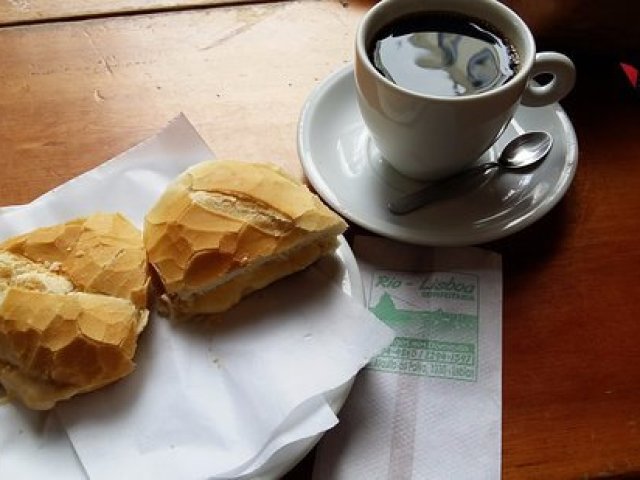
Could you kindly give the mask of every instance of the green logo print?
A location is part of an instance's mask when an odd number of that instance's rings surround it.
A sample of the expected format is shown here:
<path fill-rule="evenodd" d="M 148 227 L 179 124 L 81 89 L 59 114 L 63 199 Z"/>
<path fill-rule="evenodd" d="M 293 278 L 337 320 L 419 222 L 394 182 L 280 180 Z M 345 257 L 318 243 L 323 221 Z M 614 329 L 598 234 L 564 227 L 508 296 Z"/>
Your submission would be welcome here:
<path fill-rule="evenodd" d="M 477 381 L 477 352 L 478 326 L 477 303 L 472 310 L 466 307 L 464 313 L 446 311 L 441 308 L 418 310 L 414 306 L 403 308 L 396 306 L 406 304 L 401 298 L 393 297 L 398 292 L 392 288 L 383 288 L 378 300 L 368 308 L 381 320 L 395 330 L 396 337 L 390 346 L 386 348 L 368 364 L 368 368 L 396 373 L 470 381 Z M 420 282 L 407 282 L 415 285 L 417 295 L 424 298 L 424 292 L 440 294 L 440 306 L 448 301 L 442 302 L 442 294 L 455 294 L 444 298 L 455 301 L 476 299 L 476 285 L 472 282 L 465 283 L 452 275 L 444 280 L 434 281 L 430 278 Z"/>
<path fill-rule="evenodd" d="M 445 280 L 426 280 L 421 283 L 419 287 L 420 292 L 423 297 L 432 298 L 441 298 L 461 300 L 472 301 L 476 301 L 476 289 L 475 284 L 456 281 L 452 275 L 451 277 Z"/>

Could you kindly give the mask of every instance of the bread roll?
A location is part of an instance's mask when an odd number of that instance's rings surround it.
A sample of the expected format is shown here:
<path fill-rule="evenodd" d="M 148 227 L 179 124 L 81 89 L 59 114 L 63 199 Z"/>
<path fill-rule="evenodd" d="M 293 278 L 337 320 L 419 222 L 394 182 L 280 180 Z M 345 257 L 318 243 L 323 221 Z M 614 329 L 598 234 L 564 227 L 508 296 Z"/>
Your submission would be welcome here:
<path fill-rule="evenodd" d="M 149 271 L 140 231 L 119 214 L 98 214 L 59 225 L 39 229 L 0 243 L 0 381 L 10 397 L 20 400 L 29 408 L 41 410 L 52 408 L 56 402 L 106 385 L 129 374 L 134 368 L 133 358 L 139 334 L 146 324 L 148 313 L 146 306 L 149 283 Z"/>
<path fill-rule="evenodd" d="M 146 216 L 143 235 L 150 262 L 159 275 L 165 290 L 159 302 L 164 312 L 178 319 L 227 310 L 246 295 L 294 272 L 304 269 L 320 257 L 335 250 L 338 236 L 346 229 L 346 223 L 326 206 L 306 187 L 275 166 L 269 164 L 249 163 L 228 160 L 203 162 L 190 168 L 174 181 Z"/>

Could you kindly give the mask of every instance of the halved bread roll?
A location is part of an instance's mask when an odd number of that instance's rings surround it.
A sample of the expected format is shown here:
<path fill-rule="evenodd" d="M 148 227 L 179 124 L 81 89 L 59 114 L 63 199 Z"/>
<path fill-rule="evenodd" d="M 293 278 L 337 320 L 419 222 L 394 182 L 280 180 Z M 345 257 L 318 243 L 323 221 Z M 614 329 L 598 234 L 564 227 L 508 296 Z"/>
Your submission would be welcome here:
<path fill-rule="evenodd" d="M 274 165 L 222 160 L 204 162 L 190 168 L 174 181 L 146 216 L 143 234 L 150 262 L 160 277 L 165 291 L 159 301 L 165 312 L 178 319 L 227 310 L 246 295 L 294 272 L 304 269 L 322 256 L 334 251 L 338 244 L 337 238 L 347 227 L 346 223 L 305 186 Z"/>
<path fill-rule="evenodd" d="M 57 402 L 83 392 L 94 390 L 122 378 L 133 370 L 137 338 L 148 320 L 147 297 L 150 281 L 148 265 L 140 231 L 119 214 L 98 214 L 59 225 L 38 229 L 0 243 L 0 381 L 10 397 L 22 401 L 27 407 L 40 410 L 52 408 Z"/>

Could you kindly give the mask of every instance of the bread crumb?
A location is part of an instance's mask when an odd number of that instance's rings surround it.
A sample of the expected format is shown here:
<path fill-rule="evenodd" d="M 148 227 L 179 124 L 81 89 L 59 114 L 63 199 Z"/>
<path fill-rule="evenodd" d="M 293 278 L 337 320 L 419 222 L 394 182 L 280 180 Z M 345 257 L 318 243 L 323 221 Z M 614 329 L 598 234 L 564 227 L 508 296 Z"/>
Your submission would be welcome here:
<path fill-rule="evenodd" d="M 55 273 L 60 272 L 62 264 L 58 261 L 54 262 L 50 262 L 48 265 L 48 268 L 50 271 Z"/>

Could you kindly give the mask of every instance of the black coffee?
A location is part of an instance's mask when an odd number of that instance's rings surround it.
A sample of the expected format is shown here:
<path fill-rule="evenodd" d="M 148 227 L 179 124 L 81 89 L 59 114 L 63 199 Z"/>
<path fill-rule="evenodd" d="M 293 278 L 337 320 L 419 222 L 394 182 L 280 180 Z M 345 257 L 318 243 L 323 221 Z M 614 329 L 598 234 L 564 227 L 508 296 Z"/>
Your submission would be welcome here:
<path fill-rule="evenodd" d="M 466 16 L 449 13 L 428 12 L 400 18 L 379 31 L 369 46 L 369 57 L 377 69 L 387 78 L 399 86 L 419 93 L 440 96 L 463 96 L 490 90 L 506 83 L 518 72 L 518 56 L 514 47 L 501 35 L 492 28 L 482 22 Z"/>

